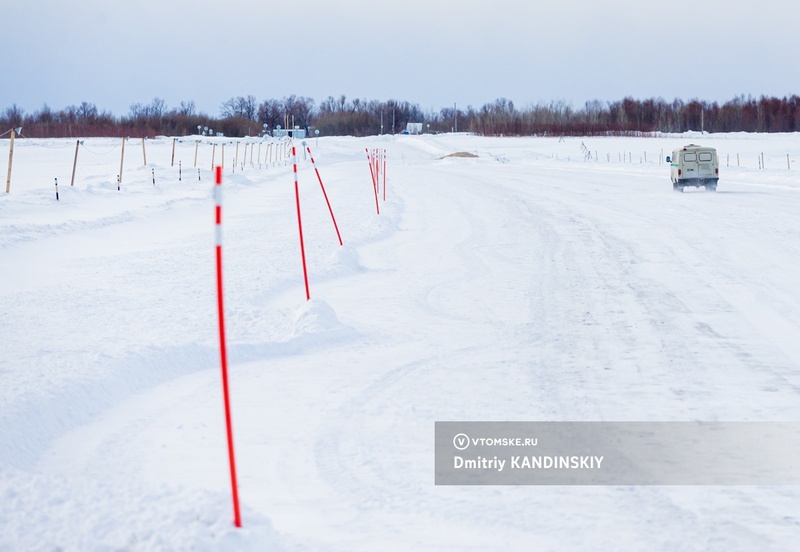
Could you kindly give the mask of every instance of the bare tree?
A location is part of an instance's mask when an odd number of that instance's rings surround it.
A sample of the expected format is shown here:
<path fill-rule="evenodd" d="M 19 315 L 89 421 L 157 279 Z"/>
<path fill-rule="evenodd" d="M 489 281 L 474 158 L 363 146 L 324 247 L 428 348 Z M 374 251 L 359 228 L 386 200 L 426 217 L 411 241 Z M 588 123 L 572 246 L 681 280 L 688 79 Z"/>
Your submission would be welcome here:
<path fill-rule="evenodd" d="M 258 103 L 254 95 L 249 95 L 246 97 L 242 97 L 238 98 L 238 107 L 239 115 L 249 120 L 256 120 L 258 112 Z"/>
<path fill-rule="evenodd" d="M 150 107 L 144 105 L 140 103 L 135 103 L 130 106 L 129 117 L 134 120 L 147 118 L 150 114 Z"/>
<path fill-rule="evenodd" d="M 34 114 L 34 121 L 39 123 L 50 124 L 56 121 L 56 117 L 50 107 L 45 103 L 39 111 Z"/>
<path fill-rule="evenodd" d="M 5 109 L 4 118 L 7 125 L 13 127 L 18 127 L 22 125 L 24 116 L 24 110 L 15 103 L 10 107 Z"/>
<path fill-rule="evenodd" d="M 186 102 L 181 100 L 177 113 L 181 115 L 188 116 L 192 116 L 196 115 L 196 107 L 194 101 L 190 101 Z"/>
<path fill-rule="evenodd" d="M 156 97 L 155 96 L 150 105 L 149 114 L 152 117 L 157 118 L 161 118 L 165 115 L 167 108 L 165 100 Z"/>
<path fill-rule="evenodd" d="M 77 111 L 78 119 L 84 121 L 89 121 L 97 117 L 98 113 L 97 108 L 95 104 L 83 101 L 78 107 Z"/>
<path fill-rule="evenodd" d="M 310 98 L 301 96 L 299 97 L 293 95 L 283 99 L 282 103 L 285 113 L 293 120 L 295 125 L 302 128 L 308 129 L 314 107 L 314 100 Z"/>
<path fill-rule="evenodd" d="M 278 124 L 283 124 L 283 111 L 281 102 L 274 99 L 262 101 L 258 108 L 258 121 L 262 124 L 267 124 L 270 129 L 275 129 Z"/>
<path fill-rule="evenodd" d="M 256 98 L 251 95 L 244 97 L 232 97 L 221 105 L 220 114 L 223 118 L 229 118 L 242 117 L 249 120 L 256 120 L 258 113 L 258 106 Z"/>
<path fill-rule="evenodd" d="M 237 113 L 236 110 L 237 109 L 236 98 L 233 97 L 228 100 L 222 103 L 220 107 L 220 116 L 223 118 L 231 118 L 235 117 Z"/>

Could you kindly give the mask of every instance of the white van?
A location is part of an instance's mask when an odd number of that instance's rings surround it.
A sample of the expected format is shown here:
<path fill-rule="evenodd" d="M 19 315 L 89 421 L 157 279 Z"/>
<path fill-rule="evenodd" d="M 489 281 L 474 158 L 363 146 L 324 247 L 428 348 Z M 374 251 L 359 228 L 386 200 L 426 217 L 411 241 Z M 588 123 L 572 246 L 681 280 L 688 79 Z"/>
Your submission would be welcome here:
<path fill-rule="evenodd" d="M 716 191 L 719 178 L 719 164 L 716 149 L 709 147 L 703 147 L 692 143 L 679 149 L 674 150 L 671 157 L 667 157 L 666 161 L 671 165 L 671 177 L 674 191 L 682 191 L 686 186 L 698 187 L 703 186 L 708 191 Z"/>

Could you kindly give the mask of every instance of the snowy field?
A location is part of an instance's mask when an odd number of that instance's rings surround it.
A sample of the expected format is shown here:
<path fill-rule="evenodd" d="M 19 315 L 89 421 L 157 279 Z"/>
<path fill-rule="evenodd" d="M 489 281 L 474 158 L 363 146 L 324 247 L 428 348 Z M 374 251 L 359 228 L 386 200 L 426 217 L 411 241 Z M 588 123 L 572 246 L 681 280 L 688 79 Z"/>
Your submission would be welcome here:
<path fill-rule="evenodd" d="M 620 138 L 487 138 L 463 135 L 309 139 L 344 242 L 340 247 L 315 173 L 301 155 L 299 177 L 311 300 L 305 301 L 291 164 L 266 157 L 267 143 L 251 146 L 244 166 L 233 167 L 235 145 L 226 144 L 223 195 L 225 294 L 232 408 L 244 528 L 233 528 L 219 364 L 215 285 L 211 145 L 188 139 L 177 143 L 172 166 L 172 137 L 146 141 L 147 166 L 139 138 L 127 142 L 119 192 L 120 140 L 88 138 L 79 150 L 75 186 L 70 187 L 76 140 L 16 139 L 10 193 L 0 197 L 0 550 L 229 550 L 343 551 L 544 550 L 781 551 L 794 549 L 800 534 L 800 488 L 744 486 L 437 487 L 433 483 L 434 421 L 800 421 L 800 135 L 731 134 Z M 662 156 L 689 142 L 717 147 L 721 159 L 719 191 L 673 192 Z M 365 148 L 387 149 L 386 196 L 378 216 Z M 0 170 L 5 176 L 8 139 L 0 141 Z M 460 151 L 477 157 L 444 157 Z"/>

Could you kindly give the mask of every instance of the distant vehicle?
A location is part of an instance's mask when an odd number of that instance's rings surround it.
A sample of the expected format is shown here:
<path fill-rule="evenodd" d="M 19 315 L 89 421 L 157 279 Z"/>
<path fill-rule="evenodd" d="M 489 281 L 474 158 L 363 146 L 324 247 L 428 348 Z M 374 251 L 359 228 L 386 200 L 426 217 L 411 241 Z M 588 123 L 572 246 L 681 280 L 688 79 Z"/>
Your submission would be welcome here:
<path fill-rule="evenodd" d="M 671 165 L 671 178 L 674 191 L 683 191 L 685 187 L 704 187 L 708 191 L 716 191 L 719 178 L 719 165 L 717 153 L 715 148 L 701 146 L 694 144 L 690 144 L 678 149 L 674 150 L 671 157 L 667 157 L 666 161 Z"/>

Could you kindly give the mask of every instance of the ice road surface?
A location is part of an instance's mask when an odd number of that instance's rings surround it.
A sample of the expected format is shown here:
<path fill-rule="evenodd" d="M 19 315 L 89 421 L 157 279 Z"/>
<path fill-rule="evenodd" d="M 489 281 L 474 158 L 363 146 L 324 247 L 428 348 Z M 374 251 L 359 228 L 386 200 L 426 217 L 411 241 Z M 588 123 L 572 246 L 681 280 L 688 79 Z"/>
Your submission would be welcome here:
<path fill-rule="evenodd" d="M 438 487 L 433 484 L 434 421 L 800 421 L 800 136 L 731 134 L 617 138 L 490 138 L 462 135 L 311 139 L 311 147 L 345 245 L 339 243 L 310 160 L 300 154 L 299 182 L 311 300 L 305 301 L 292 170 L 279 143 L 240 142 L 179 140 L 164 138 L 128 140 L 119 192 L 120 141 L 88 138 L 79 149 L 75 186 L 70 186 L 76 140 L 16 139 L 10 193 L 0 196 L 0 550 L 317 550 L 322 551 L 429 550 L 590 550 L 737 551 L 794 549 L 800 534 L 800 490 L 792 487 Z M 233 421 L 244 528 L 233 528 L 220 377 L 215 288 L 211 157 L 224 163 L 223 259 Z M 717 147 L 721 161 L 719 190 L 674 193 L 662 155 L 691 142 Z M 386 194 L 378 216 L 365 148 L 387 149 Z M 0 141 L 0 159 L 5 160 L 9 140 Z M 477 157 L 447 157 L 463 151 Z"/>

